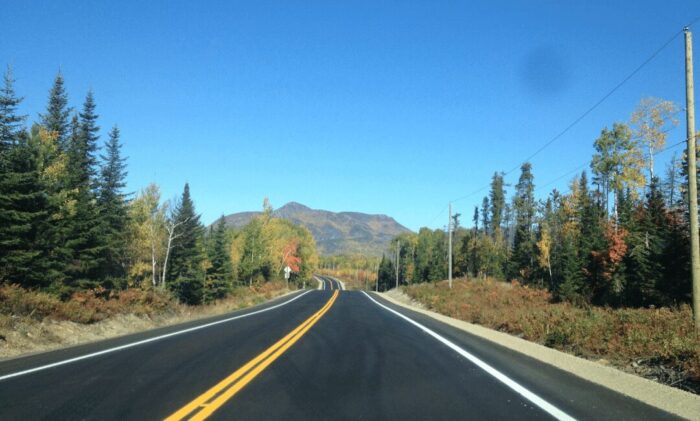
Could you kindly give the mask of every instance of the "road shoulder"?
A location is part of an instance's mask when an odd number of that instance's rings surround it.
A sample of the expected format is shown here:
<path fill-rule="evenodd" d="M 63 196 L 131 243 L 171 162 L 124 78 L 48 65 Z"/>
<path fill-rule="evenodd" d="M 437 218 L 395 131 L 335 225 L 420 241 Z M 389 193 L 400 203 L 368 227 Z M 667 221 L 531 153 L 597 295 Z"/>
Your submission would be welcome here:
<path fill-rule="evenodd" d="M 688 419 L 700 419 L 700 396 L 696 395 L 620 371 L 611 367 L 606 366 L 568 354 L 501 332 L 439 314 L 416 305 L 406 295 L 398 295 L 394 292 L 389 294 L 380 292 L 380 297 L 393 304 L 430 317 L 441 322 L 535 359 L 584 379 L 663 410 Z"/>

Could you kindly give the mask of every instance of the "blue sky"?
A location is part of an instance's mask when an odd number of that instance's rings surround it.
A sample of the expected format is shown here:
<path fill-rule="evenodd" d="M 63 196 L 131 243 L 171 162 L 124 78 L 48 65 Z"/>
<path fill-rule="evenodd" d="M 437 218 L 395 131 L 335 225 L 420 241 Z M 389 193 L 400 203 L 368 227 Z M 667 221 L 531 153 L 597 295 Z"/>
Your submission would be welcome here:
<path fill-rule="evenodd" d="M 137 191 L 153 181 L 161 186 L 165 198 L 177 196 L 189 181 L 197 208 L 206 224 L 224 213 L 259 209 L 266 195 L 275 207 L 294 200 L 315 208 L 389 214 L 411 229 L 446 224 L 446 203 L 487 185 L 494 171 L 506 171 L 514 167 L 580 115 L 693 18 L 700 16 L 700 4 L 693 1 L 320 1 L 20 1 L 0 0 L 0 58 L 14 68 L 17 92 L 25 97 L 22 110 L 33 120 L 44 110 L 49 88 L 58 69 L 64 73 L 72 105 L 80 107 L 88 88 L 95 91 L 103 137 L 114 123 L 120 127 L 129 164 L 128 190 Z M 554 186 L 565 190 L 568 178 L 548 183 L 590 160 L 593 141 L 604 126 L 627 119 L 642 96 L 653 96 L 684 102 L 683 39 L 679 36 L 666 50 L 572 130 L 532 160 L 538 196 L 545 196 Z M 469 220 L 484 192 L 457 201 L 453 206 Z M 685 139 L 683 117 L 680 126 L 670 133 L 669 144 Z M 659 171 L 670 151 L 657 158 Z M 517 170 L 505 180 L 513 185 L 517 180 Z"/>

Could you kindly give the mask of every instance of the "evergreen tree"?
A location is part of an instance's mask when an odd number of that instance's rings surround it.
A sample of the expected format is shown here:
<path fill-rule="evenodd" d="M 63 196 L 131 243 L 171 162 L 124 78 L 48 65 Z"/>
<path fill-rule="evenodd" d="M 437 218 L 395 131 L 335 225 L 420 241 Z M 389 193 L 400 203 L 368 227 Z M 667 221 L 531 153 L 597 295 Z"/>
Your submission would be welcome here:
<path fill-rule="evenodd" d="M 96 106 L 93 93 L 90 89 L 86 96 L 82 111 L 79 113 L 80 121 L 80 136 L 78 136 L 79 142 L 77 146 L 80 160 L 79 163 L 79 172 L 84 179 L 81 182 L 88 183 L 91 189 L 97 190 L 99 184 L 97 178 L 97 154 L 99 135 L 99 126 L 97 126 L 98 115 L 96 113 Z"/>
<path fill-rule="evenodd" d="M 36 168 L 36 163 L 28 146 L 23 142 L 2 153 L 2 160 L 6 161 L 5 170 L 0 173 L 0 282 L 16 283 L 28 287 L 42 287 L 46 286 L 48 264 L 45 250 L 42 246 L 42 232 L 45 225 L 48 204 Z"/>
<path fill-rule="evenodd" d="M 517 184 L 514 202 L 516 225 L 514 239 L 511 275 L 513 277 L 519 277 L 526 281 L 531 280 L 535 267 L 535 237 L 533 231 L 533 227 L 535 214 L 534 183 L 534 178 L 531 171 L 531 163 L 524 163 L 521 168 L 521 174 Z"/>
<path fill-rule="evenodd" d="M 226 237 L 226 229 L 223 215 L 219 220 L 209 239 L 211 245 L 209 249 L 209 258 L 210 266 L 207 270 L 204 288 L 204 300 L 207 302 L 225 297 L 231 289 L 233 281 L 233 269 L 229 249 L 229 244 Z"/>
<path fill-rule="evenodd" d="M 174 212 L 174 224 L 176 228 L 176 236 L 174 237 L 168 270 L 169 288 L 174 292 L 181 302 L 189 304 L 199 304 L 202 300 L 204 276 L 202 265 L 203 259 L 202 246 L 203 228 L 200 222 L 200 216 L 195 213 L 194 204 L 191 199 L 189 185 L 185 184 L 182 196 Z"/>
<path fill-rule="evenodd" d="M 66 293 L 75 288 L 114 287 L 113 279 L 102 278 L 101 270 L 105 265 L 105 258 L 107 246 L 104 236 L 104 221 L 100 218 L 95 189 L 95 156 L 97 136 L 93 130 L 96 117 L 94 113 L 94 101 L 89 93 L 79 118 L 75 114 L 71 120 L 68 150 L 68 192 L 70 201 L 74 204 L 67 221 L 67 237 L 65 243 L 71 254 L 66 270 Z"/>
<path fill-rule="evenodd" d="M 68 97 L 64 87 L 64 81 L 62 73 L 60 71 L 55 78 L 54 83 L 50 91 L 47 109 L 45 114 L 41 115 L 41 123 L 43 127 L 54 134 L 61 150 L 66 150 L 70 128 L 69 118 L 71 111 L 68 105 Z"/>
<path fill-rule="evenodd" d="M 626 277 L 625 288 L 623 292 L 624 304 L 634 306 L 645 306 L 658 303 L 655 287 L 662 282 L 663 275 L 662 258 L 665 240 L 668 236 L 666 232 L 666 211 L 663 197 L 659 188 L 658 178 L 653 176 L 644 206 L 639 207 L 632 218 L 625 224 L 629 234 L 625 240 L 629 248 L 625 258 Z"/>
<path fill-rule="evenodd" d="M 481 213 L 482 223 L 482 230 L 485 235 L 490 235 L 489 231 L 491 224 L 489 217 L 490 208 L 490 204 L 488 196 L 485 196 L 482 201 Z"/>
<path fill-rule="evenodd" d="M 15 95 L 11 72 L 9 68 L 4 77 L 4 85 L 0 91 L 0 282 L 16 283 L 28 287 L 38 287 L 45 286 L 47 267 L 47 257 L 41 245 L 42 232 L 41 228 L 45 226 L 48 205 L 37 170 L 37 164 L 29 144 L 27 135 L 22 129 L 24 117 L 17 114 L 17 108 L 22 99 Z"/>
<path fill-rule="evenodd" d="M 395 267 L 391 259 L 387 259 L 383 253 L 379 266 L 378 271 L 378 286 L 380 291 L 386 291 L 392 288 L 395 282 Z"/>
<path fill-rule="evenodd" d="M 106 155 L 101 156 L 103 163 L 99 188 L 98 201 L 101 222 L 104 230 L 103 236 L 106 246 L 104 250 L 102 276 L 120 279 L 124 279 L 126 272 L 126 264 L 127 244 L 126 237 L 128 222 L 128 213 L 126 195 L 122 192 L 125 186 L 126 168 L 125 160 L 121 155 L 120 132 L 116 126 L 109 132 L 109 139 L 106 145 Z"/>
<path fill-rule="evenodd" d="M 18 142 L 20 134 L 23 130 L 23 123 L 26 117 L 18 114 L 17 108 L 23 99 L 16 96 L 14 89 L 14 81 L 11 69 L 9 66 L 4 75 L 4 83 L 0 91 L 0 153 L 7 150 Z"/>
<path fill-rule="evenodd" d="M 491 188 L 489 196 L 490 202 L 490 233 L 495 238 L 497 234 L 501 229 L 506 206 L 503 175 L 497 172 L 492 176 Z"/>

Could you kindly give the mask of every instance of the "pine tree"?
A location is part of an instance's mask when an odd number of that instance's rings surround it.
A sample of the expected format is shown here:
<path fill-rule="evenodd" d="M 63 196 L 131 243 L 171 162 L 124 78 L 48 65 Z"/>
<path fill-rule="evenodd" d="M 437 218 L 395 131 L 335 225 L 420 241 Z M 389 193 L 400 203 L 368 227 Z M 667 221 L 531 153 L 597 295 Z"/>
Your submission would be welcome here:
<path fill-rule="evenodd" d="M 126 168 L 125 160 L 121 155 L 120 132 L 115 125 L 109 133 L 109 139 L 106 145 L 106 155 L 101 156 L 103 163 L 99 188 L 98 205 L 101 220 L 104 230 L 103 234 L 106 245 L 103 260 L 104 264 L 100 274 L 104 277 L 123 279 L 126 273 L 126 260 L 127 246 L 126 237 L 128 222 L 128 213 L 126 195 L 122 192 L 125 186 Z"/>
<path fill-rule="evenodd" d="M 229 244 L 226 237 L 226 232 L 225 221 L 222 215 L 214 229 L 209 240 L 211 244 L 209 251 L 209 258 L 210 266 L 207 270 L 204 288 L 204 301 L 208 302 L 217 299 L 224 298 L 231 289 L 233 281 L 233 269 L 229 249 Z"/>
<path fill-rule="evenodd" d="M 189 185 L 185 184 L 182 196 L 174 212 L 174 226 L 176 226 L 176 236 L 173 242 L 167 278 L 169 287 L 175 294 L 181 302 L 188 304 L 197 304 L 202 301 L 204 277 L 204 272 L 202 266 L 203 259 L 202 246 L 203 228 L 200 222 L 200 216 L 195 213 L 194 204 L 191 199 Z"/>
<path fill-rule="evenodd" d="M 61 150 L 66 150 L 70 128 L 69 118 L 71 110 L 68 104 L 68 97 L 64 87 L 64 81 L 62 73 L 59 70 L 49 94 L 49 99 L 46 114 L 41 115 L 41 122 L 42 126 L 55 135 Z"/>

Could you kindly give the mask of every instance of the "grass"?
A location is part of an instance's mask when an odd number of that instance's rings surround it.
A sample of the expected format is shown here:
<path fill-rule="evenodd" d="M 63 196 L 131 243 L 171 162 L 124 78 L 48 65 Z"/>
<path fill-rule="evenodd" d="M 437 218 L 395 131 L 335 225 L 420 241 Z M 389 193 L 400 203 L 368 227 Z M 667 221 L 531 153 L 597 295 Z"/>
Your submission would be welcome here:
<path fill-rule="evenodd" d="M 98 322 L 115 315 L 130 314 L 140 316 L 200 312 L 208 313 L 212 310 L 224 307 L 233 309 L 256 304 L 271 298 L 286 286 L 283 282 L 269 282 L 258 285 L 235 287 L 227 298 L 199 306 L 189 306 L 181 304 L 167 291 L 156 289 L 142 289 L 136 288 L 120 291 L 93 290 L 74 293 L 69 300 L 63 301 L 53 295 L 44 292 L 27 290 L 15 285 L 0 286 L 0 315 L 16 318 L 29 318 L 40 321 L 46 318 L 59 321 L 64 320 L 85 324 Z"/>
<path fill-rule="evenodd" d="M 131 333 L 208 316 L 217 315 L 257 304 L 285 292 L 286 283 L 280 282 L 269 282 L 247 286 L 236 287 L 227 298 L 203 305 L 191 306 L 180 304 L 169 292 L 157 289 L 142 289 L 136 288 L 120 291 L 93 290 L 76 293 L 67 300 L 63 301 L 53 295 L 37 291 L 26 290 L 18 286 L 0 286 L 0 358 L 9 358 L 32 352 L 40 352 Z"/>
<path fill-rule="evenodd" d="M 692 321 L 692 309 L 686 305 L 675 308 L 614 309 L 597 307 L 583 308 L 564 302 L 554 303 L 550 294 L 546 291 L 521 285 L 516 282 L 507 283 L 488 280 L 457 280 L 450 291 L 445 281 L 435 284 L 417 284 L 405 288 L 405 292 L 412 298 L 438 313 L 512 334 L 543 345 L 590 359 L 605 360 L 616 366 L 696 393 L 700 392 L 700 338 L 695 332 Z"/>

